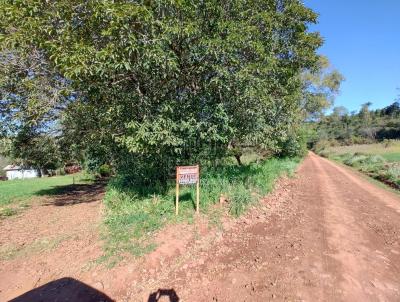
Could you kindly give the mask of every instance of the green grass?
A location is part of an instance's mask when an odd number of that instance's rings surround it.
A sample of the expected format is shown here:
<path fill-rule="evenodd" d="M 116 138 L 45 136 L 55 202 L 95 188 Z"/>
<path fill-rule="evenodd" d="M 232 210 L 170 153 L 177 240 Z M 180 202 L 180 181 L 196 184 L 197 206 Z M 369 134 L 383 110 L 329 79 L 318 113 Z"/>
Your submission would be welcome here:
<path fill-rule="evenodd" d="M 59 187 L 72 184 L 74 179 L 76 183 L 82 183 L 87 181 L 82 178 L 82 174 L 76 174 L 74 175 L 70 175 L 49 177 L 37 178 L 21 180 L 0 181 L 0 207 L 2 207 L 13 203 L 30 199 L 35 196 L 49 195 L 56 194 Z"/>
<path fill-rule="evenodd" d="M 391 162 L 400 162 L 400 151 L 397 153 L 383 153 L 382 156 L 384 158 L 388 161 Z"/>
<path fill-rule="evenodd" d="M 127 179 L 121 177 L 113 179 L 109 182 L 105 199 L 106 208 L 105 229 L 104 237 L 105 241 L 105 255 L 103 260 L 119 258 L 124 254 L 130 254 L 136 256 L 146 253 L 155 248 L 154 244 L 150 239 L 152 234 L 166 224 L 185 221 L 191 223 L 194 217 L 195 209 L 195 186 L 181 186 L 180 197 L 180 211 L 179 216 L 175 216 L 175 184 L 172 180 L 166 188 L 158 187 L 136 187 L 131 185 Z M 229 200 L 229 212 L 234 216 L 238 216 L 246 210 L 250 204 L 254 202 L 271 191 L 277 178 L 283 174 L 292 175 L 300 160 L 296 159 L 270 159 L 265 161 L 249 163 L 240 167 L 232 163 L 216 168 L 202 168 L 201 177 L 200 211 L 209 217 L 212 223 L 219 224 L 215 209 L 210 206 L 218 202 L 222 193 Z M 259 161 L 255 158 L 250 157 L 243 162 L 247 162 L 252 159 Z"/>
<path fill-rule="evenodd" d="M 348 153 L 353 154 L 357 153 L 361 153 L 371 155 L 381 155 L 389 160 L 400 161 L 400 140 L 393 140 L 385 142 L 372 144 L 353 145 L 349 146 L 345 146 L 329 147 L 324 150 L 332 155 L 342 155 Z"/>
<path fill-rule="evenodd" d="M 388 185 L 396 189 L 400 189 L 400 162 L 392 161 L 388 161 L 384 156 L 359 153 L 352 154 L 350 153 L 343 154 L 330 156 L 330 158 L 343 163 L 356 169 L 363 173 Z"/>
<path fill-rule="evenodd" d="M 389 140 L 381 143 L 357 145 L 332 147 L 328 147 L 320 150 L 319 154 L 326 157 L 336 160 L 354 168 L 373 178 L 378 180 L 396 189 L 400 189 L 400 140 Z"/>

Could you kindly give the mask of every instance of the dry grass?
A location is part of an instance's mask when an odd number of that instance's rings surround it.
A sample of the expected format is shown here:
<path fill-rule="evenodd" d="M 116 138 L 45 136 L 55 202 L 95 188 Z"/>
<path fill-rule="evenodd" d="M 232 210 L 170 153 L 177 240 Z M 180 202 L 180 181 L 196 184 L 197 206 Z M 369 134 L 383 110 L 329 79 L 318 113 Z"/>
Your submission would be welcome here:
<path fill-rule="evenodd" d="M 333 155 L 353 154 L 358 153 L 366 154 L 371 155 L 380 155 L 390 161 L 400 161 L 400 140 L 392 140 L 392 141 L 373 144 L 356 145 L 348 146 L 341 146 L 328 148 L 328 152 L 329 152 Z"/>

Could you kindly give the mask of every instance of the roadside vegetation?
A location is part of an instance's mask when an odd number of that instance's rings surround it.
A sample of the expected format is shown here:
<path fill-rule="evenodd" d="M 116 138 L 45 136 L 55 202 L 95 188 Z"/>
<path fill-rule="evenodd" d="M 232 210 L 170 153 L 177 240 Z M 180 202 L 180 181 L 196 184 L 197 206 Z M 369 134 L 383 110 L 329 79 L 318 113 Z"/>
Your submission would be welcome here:
<path fill-rule="evenodd" d="M 350 112 L 344 107 L 337 107 L 333 108 L 332 113 L 321 117 L 318 122 L 312 124 L 315 131 L 314 139 L 310 141 L 316 150 L 320 151 L 326 147 L 334 147 L 354 145 L 371 144 L 387 141 L 390 145 L 390 140 L 400 140 L 400 102 L 395 101 L 388 106 L 381 109 L 371 110 L 370 107 L 373 103 L 367 103 L 363 104 L 358 112 L 354 111 Z"/>
<path fill-rule="evenodd" d="M 175 216 L 174 208 L 175 192 L 175 182 L 171 180 L 164 186 L 138 186 L 129 182 L 129 178 L 117 177 L 108 183 L 108 188 L 105 198 L 105 203 L 107 207 L 105 222 L 107 228 L 105 233 L 106 251 L 105 257 L 111 261 L 125 253 L 139 255 L 152 249 L 155 245 L 151 240 L 151 234 L 167 223 L 175 223 L 181 221 L 191 222 L 194 218 L 195 208 L 195 186 L 183 186 L 180 195 L 180 216 Z M 284 175 L 291 176 L 301 159 L 297 158 L 275 158 L 259 161 L 248 161 L 245 156 L 243 165 L 239 166 L 234 162 L 215 167 L 205 167 L 201 172 L 200 212 L 212 219 L 220 219 L 216 216 L 214 205 L 220 201 L 221 196 L 224 201 L 224 205 L 232 216 L 238 216 L 245 211 L 247 207 L 271 191 L 277 178 Z"/>
<path fill-rule="evenodd" d="M 400 140 L 392 140 L 380 143 L 359 145 L 344 146 L 325 148 L 320 154 L 324 156 L 343 163 L 356 169 L 396 189 L 400 189 Z"/>

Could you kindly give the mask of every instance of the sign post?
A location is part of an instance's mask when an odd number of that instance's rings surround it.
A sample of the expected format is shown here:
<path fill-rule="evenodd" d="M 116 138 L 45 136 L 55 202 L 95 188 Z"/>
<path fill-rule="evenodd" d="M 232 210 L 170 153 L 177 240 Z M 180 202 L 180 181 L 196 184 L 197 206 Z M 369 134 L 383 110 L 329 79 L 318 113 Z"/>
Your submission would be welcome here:
<path fill-rule="evenodd" d="M 200 179 L 199 174 L 199 165 L 195 165 L 197 166 L 177 166 L 176 173 L 176 198 L 175 205 L 176 215 L 178 215 L 179 211 L 179 185 L 182 184 L 180 185 L 196 184 L 196 212 L 199 213 L 200 186 L 199 183 Z"/>

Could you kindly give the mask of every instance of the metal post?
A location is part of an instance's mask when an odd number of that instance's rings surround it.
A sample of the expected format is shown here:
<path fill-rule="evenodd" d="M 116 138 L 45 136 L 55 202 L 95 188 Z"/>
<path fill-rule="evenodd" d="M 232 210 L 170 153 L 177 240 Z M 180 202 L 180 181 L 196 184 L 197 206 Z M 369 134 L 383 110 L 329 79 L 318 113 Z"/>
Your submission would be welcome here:
<path fill-rule="evenodd" d="M 197 173 L 198 177 L 196 185 L 196 212 L 198 215 L 199 211 L 199 206 L 200 190 L 200 178 L 199 167 L 197 164 Z"/>

